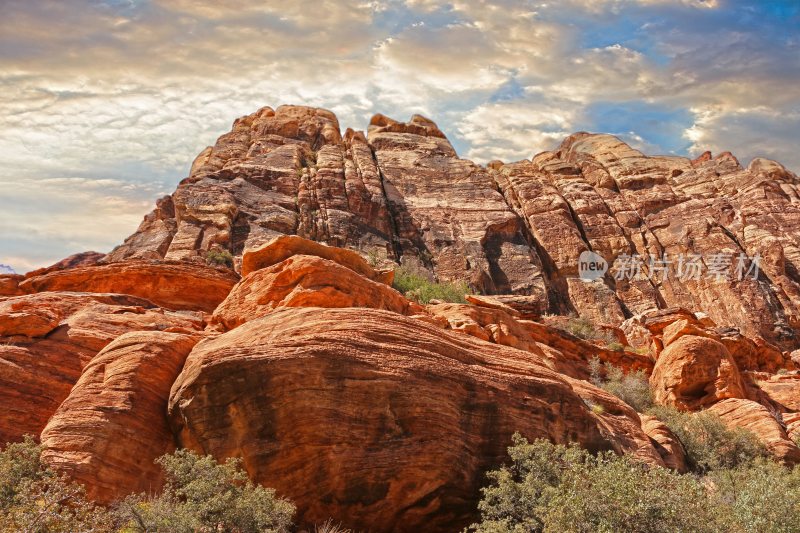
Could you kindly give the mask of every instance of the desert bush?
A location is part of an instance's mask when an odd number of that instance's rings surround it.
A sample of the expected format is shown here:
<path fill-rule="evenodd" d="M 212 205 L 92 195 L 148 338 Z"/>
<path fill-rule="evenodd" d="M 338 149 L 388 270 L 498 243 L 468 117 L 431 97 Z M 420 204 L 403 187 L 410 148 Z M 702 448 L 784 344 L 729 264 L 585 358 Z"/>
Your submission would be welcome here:
<path fill-rule="evenodd" d="M 23 442 L 7 444 L 0 454 L 0 532 L 10 532 L 25 531 L 43 533 L 75 532 L 80 533 L 104 532 L 113 530 L 111 516 L 103 509 L 86 500 L 83 487 L 69 481 L 48 468 L 40 461 L 41 449 L 29 435 Z"/>
<path fill-rule="evenodd" d="M 607 532 L 716 531 L 717 520 L 702 484 L 694 477 L 686 476 L 658 467 L 648 468 L 631 458 L 607 452 L 594 456 L 574 444 L 569 446 L 555 445 L 545 440 L 528 441 L 516 434 L 509 452 L 512 464 L 488 473 L 491 484 L 482 489 L 483 497 L 479 504 L 481 522 L 470 526 L 470 530 L 483 533 L 518 532 Z"/>
<path fill-rule="evenodd" d="M 720 507 L 727 511 L 723 514 L 728 520 L 728 531 L 735 533 L 787 533 L 800 531 L 800 465 L 791 470 L 769 460 L 758 459 L 753 462 L 738 466 L 734 468 L 715 471 L 711 475 L 714 487 L 714 497 Z"/>
<path fill-rule="evenodd" d="M 600 362 L 599 358 L 595 357 L 589 361 L 589 368 L 592 383 L 599 387 L 616 396 L 639 412 L 644 412 L 653 406 L 653 396 L 647 375 L 641 370 L 625 374 L 622 369 L 608 363 L 604 364 Z"/>
<path fill-rule="evenodd" d="M 611 332 L 603 330 L 595 325 L 593 321 L 586 317 L 577 316 L 568 317 L 566 324 L 562 326 L 556 326 L 579 338 L 589 341 L 601 341 L 605 343 L 609 349 L 621 351 L 625 348 Z"/>
<path fill-rule="evenodd" d="M 252 484 L 242 469 L 240 460 L 230 459 L 220 465 L 212 456 L 200 456 L 188 450 L 179 450 L 172 454 L 165 455 L 157 460 L 165 472 L 166 483 L 163 492 L 158 495 L 137 495 L 128 497 L 118 507 L 117 513 L 120 522 L 126 531 L 154 533 L 166 532 L 173 533 L 204 531 L 235 531 L 239 533 L 282 533 L 290 530 L 295 509 L 289 501 L 277 498 L 274 490 Z"/>
<path fill-rule="evenodd" d="M 206 252 L 205 258 L 208 265 L 215 265 L 226 266 L 229 268 L 233 268 L 233 255 L 227 250 L 217 249 L 213 249 Z"/>
<path fill-rule="evenodd" d="M 402 265 L 395 272 L 393 287 L 410 299 L 422 304 L 426 304 L 435 299 L 446 302 L 459 303 L 465 303 L 465 295 L 471 292 L 466 282 L 444 282 L 440 283 L 434 282 L 427 278 L 424 273 Z"/>
<path fill-rule="evenodd" d="M 682 475 L 661 467 L 649 467 L 628 456 L 617 456 L 610 451 L 594 457 L 590 456 L 566 469 L 559 485 L 555 487 L 541 511 L 545 532 L 573 533 L 606 532 L 686 532 L 719 531 L 717 517 L 702 484 L 694 477 Z"/>
<path fill-rule="evenodd" d="M 648 412 L 663 421 L 678 438 L 684 446 L 690 468 L 696 473 L 705 473 L 723 468 L 734 468 L 767 456 L 767 450 L 752 432 L 742 428 L 729 429 L 716 414 L 706 411 L 691 413 L 681 412 L 672 407 L 657 406 Z"/>

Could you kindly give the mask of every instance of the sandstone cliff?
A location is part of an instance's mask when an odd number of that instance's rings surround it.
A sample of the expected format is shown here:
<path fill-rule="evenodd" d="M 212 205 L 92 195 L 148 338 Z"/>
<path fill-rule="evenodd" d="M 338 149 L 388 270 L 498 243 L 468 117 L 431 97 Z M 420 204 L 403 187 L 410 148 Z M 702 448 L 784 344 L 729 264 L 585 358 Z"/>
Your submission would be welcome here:
<path fill-rule="evenodd" d="M 729 153 L 690 160 L 682 157 L 648 157 L 610 135 L 574 134 L 556 150 L 514 163 L 493 162 L 485 168 L 458 157 L 449 141 L 431 120 L 415 115 L 406 124 L 376 114 L 366 135 L 348 129 L 342 137 L 337 119 L 330 111 L 285 105 L 276 109 L 266 108 L 236 121 L 232 130 L 200 154 L 174 195 L 161 199 L 136 232 L 105 258 L 110 262 L 134 259 L 185 260 L 200 258 L 210 249 L 225 249 L 237 257 L 279 235 L 289 234 L 425 267 L 441 280 L 465 279 L 481 294 L 515 294 L 527 297 L 541 312 L 564 314 L 573 312 L 613 324 L 654 309 L 676 306 L 707 313 L 719 326 L 733 326 L 787 349 L 800 348 L 800 179 L 776 162 L 756 158 L 746 169 Z M 629 255 L 673 259 L 698 255 L 707 263 L 714 254 L 761 258 L 759 279 L 660 279 L 616 280 L 610 273 L 592 284 L 578 280 L 578 257 L 584 250 L 596 251 L 613 266 Z"/>
<path fill-rule="evenodd" d="M 697 158 L 648 157 L 608 135 L 574 134 L 557 149 L 520 162 L 479 165 L 459 158 L 435 123 L 416 115 L 405 124 L 377 114 L 367 134 L 347 130 L 342 137 L 336 117 L 326 110 L 285 106 L 246 116 L 199 156 L 173 196 L 162 198 L 133 235 L 105 257 L 88 251 L 24 276 L 0 274 L 0 441 L 14 441 L 32 433 L 42 440 L 45 461 L 84 484 L 91 498 L 108 504 L 133 492 L 156 490 L 161 480 L 153 459 L 180 446 L 221 458 L 238 457 L 253 480 L 273 487 L 296 503 L 301 527 L 331 518 L 359 531 L 455 531 L 472 522 L 485 471 L 503 462 L 513 433 L 632 455 L 649 464 L 687 470 L 686 454 L 680 441 L 660 420 L 640 413 L 590 380 L 593 359 L 647 376 L 657 403 L 688 411 L 709 409 L 730 426 L 751 429 L 776 459 L 788 464 L 800 462 L 800 324 L 800 179 L 776 163 L 757 159 L 745 169 L 729 154 Z M 613 274 L 627 256 L 709 256 L 721 253 L 761 258 L 759 276 L 727 279 L 618 278 Z M 401 263 L 441 280 L 466 280 L 474 292 L 464 303 L 416 302 L 392 288 L 393 270 Z M 593 250 L 613 264 L 609 272 L 592 283 L 579 278 L 578 255 Z M 570 313 L 594 319 L 603 335 L 584 339 L 564 330 Z"/>

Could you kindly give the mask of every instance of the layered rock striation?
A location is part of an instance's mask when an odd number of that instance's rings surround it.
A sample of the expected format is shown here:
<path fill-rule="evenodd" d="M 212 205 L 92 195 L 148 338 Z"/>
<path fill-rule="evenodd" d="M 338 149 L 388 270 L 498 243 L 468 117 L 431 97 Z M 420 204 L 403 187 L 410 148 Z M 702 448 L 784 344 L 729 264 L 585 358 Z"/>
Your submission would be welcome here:
<path fill-rule="evenodd" d="M 485 471 L 503 463 L 513 434 L 629 454 L 649 464 L 685 471 L 688 463 L 682 443 L 661 420 L 643 414 L 597 385 L 597 362 L 646 375 L 657 403 L 686 411 L 711 410 L 727 425 L 752 430 L 774 457 L 787 464 L 800 463 L 800 344 L 798 340 L 800 201 L 798 178 L 776 163 L 758 159 L 743 169 L 731 154 L 698 158 L 648 157 L 609 135 L 574 134 L 556 150 L 514 163 L 491 162 L 486 168 L 459 158 L 441 129 L 419 115 L 404 123 L 377 114 L 366 133 L 341 130 L 331 111 L 284 105 L 245 117 L 195 160 L 190 175 L 146 217 L 137 231 L 108 255 L 86 252 L 26 275 L 0 274 L 0 441 L 15 441 L 30 433 L 42 439 L 45 461 L 83 484 L 92 498 L 106 505 L 133 492 L 156 491 L 162 481 L 154 459 L 180 446 L 221 459 L 240 457 L 250 477 L 296 502 L 300 528 L 332 518 L 350 529 L 381 532 L 460 530 L 473 520 Z M 625 260 L 635 257 L 697 256 L 706 269 L 743 256 L 760 258 L 759 275 L 735 279 L 614 276 Z M 432 280 L 467 282 L 474 293 L 460 303 L 411 301 L 391 285 L 398 266 Z M 610 262 L 610 271 L 591 283 L 580 279 L 578 256 L 591 251 Z M 594 331 L 570 331 L 570 313 L 596 321 Z"/>
<path fill-rule="evenodd" d="M 515 163 L 492 162 L 486 168 L 460 158 L 435 122 L 418 115 L 403 123 L 378 114 L 371 120 L 367 134 L 348 129 L 342 136 L 336 116 L 327 110 L 285 105 L 276 109 L 266 108 L 236 121 L 232 130 L 200 154 L 174 194 L 160 200 L 135 233 L 104 259 L 107 263 L 134 259 L 181 260 L 200 259 L 212 249 L 227 250 L 238 264 L 242 255 L 281 235 L 295 235 L 424 269 L 439 280 L 466 280 L 480 294 L 524 296 L 538 313 L 577 313 L 612 325 L 652 310 L 676 306 L 707 313 L 718 325 L 736 327 L 750 337 L 760 336 L 785 350 L 800 347 L 800 179 L 777 163 L 757 158 L 745 168 L 729 153 L 695 159 L 646 156 L 613 136 L 578 133 L 567 138 L 558 149 Z M 588 284 L 578 277 L 578 256 L 589 249 L 601 255 L 612 266 L 603 278 Z M 700 261 L 703 274 L 697 279 L 677 279 L 678 262 L 690 258 Z M 640 256 L 643 264 L 636 279 L 617 276 L 628 257 Z M 730 277 L 707 275 L 720 260 L 728 266 Z M 650 258 L 669 262 L 671 276 L 649 265 Z M 759 257 L 759 275 L 753 280 L 752 257 Z M 734 275 L 739 265 L 752 274 L 741 279 Z"/>

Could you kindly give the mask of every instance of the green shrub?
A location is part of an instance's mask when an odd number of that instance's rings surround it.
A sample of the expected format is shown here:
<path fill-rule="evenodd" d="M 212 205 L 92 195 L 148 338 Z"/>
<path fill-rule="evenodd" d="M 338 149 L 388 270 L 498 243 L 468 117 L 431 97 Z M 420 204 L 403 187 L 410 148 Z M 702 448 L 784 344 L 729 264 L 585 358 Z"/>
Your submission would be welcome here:
<path fill-rule="evenodd" d="M 600 362 L 599 358 L 595 357 L 589 361 L 590 379 L 593 384 L 616 396 L 639 412 L 644 412 L 653 406 L 653 396 L 647 375 L 641 370 L 625 374 L 622 369 L 608 363 L 604 364 Z M 605 368 L 605 376 L 602 375 Z"/>
<path fill-rule="evenodd" d="M 395 272 L 393 287 L 410 299 L 422 304 L 426 304 L 435 299 L 446 302 L 459 303 L 465 303 L 465 295 L 471 292 L 466 282 L 447 282 L 437 283 L 430 280 L 421 272 L 401 265 Z"/>
<path fill-rule="evenodd" d="M 775 533 L 787 533 L 800 531 L 800 465 L 790 470 L 772 461 L 760 459 L 753 462 L 730 469 L 716 471 L 711 474 L 715 489 L 715 496 L 720 505 L 726 508 L 725 516 L 729 519 L 729 531 L 736 533 L 754 532 Z"/>
<path fill-rule="evenodd" d="M 206 252 L 205 258 L 208 265 L 215 265 L 226 266 L 229 268 L 233 268 L 233 255 L 227 250 L 213 249 Z"/>
<path fill-rule="evenodd" d="M 519 532 L 607 532 L 714 531 L 717 521 L 702 484 L 693 477 L 683 475 L 658 467 L 649 468 L 628 457 L 621 457 L 609 452 L 593 456 L 576 445 L 555 445 L 545 440 L 528 441 L 516 434 L 509 452 L 512 464 L 488 473 L 491 484 L 482 489 L 483 497 L 479 504 L 481 521 L 468 529 L 482 533 Z"/>
<path fill-rule="evenodd" d="M 597 327 L 589 318 L 583 317 L 574 317 L 569 317 L 565 326 L 556 326 L 579 338 L 589 341 L 601 341 L 607 344 L 608 348 L 614 350 L 622 351 L 624 347 L 612 333 Z"/>
<path fill-rule="evenodd" d="M 767 456 L 767 450 L 752 432 L 742 428 L 729 429 L 718 416 L 711 412 L 685 413 L 671 407 L 658 406 L 651 409 L 649 413 L 662 420 L 680 440 L 686 451 L 689 468 L 698 473 L 705 473 L 723 468 L 734 468 Z"/>
<path fill-rule="evenodd" d="M 541 514 L 545 532 L 571 533 L 608 532 L 710 532 L 719 531 L 717 517 L 702 484 L 694 477 L 682 475 L 661 467 L 649 467 L 628 456 L 619 457 L 609 451 L 595 457 L 587 456 L 585 460 L 571 465 L 566 469 L 559 485 L 554 489 L 541 510 Z"/>
<path fill-rule="evenodd" d="M 29 435 L 20 443 L 8 444 L 0 454 L 0 531 L 5 532 L 27 531 L 40 533 L 73 532 L 100 532 L 111 531 L 112 523 L 111 516 L 103 509 L 86 500 L 83 487 L 58 475 L 40 461 L 41 449 Z"/>
<path fill-rule="evenodd" d="M 607 349 L 620 352 L 624 351 L 624 347 L 625 348 L 623 344 L 617 341 L 612 341 L 607 344 Z"/>
<path fill-rule="evenodd" d="M 277 498 L 274 490 L 252 484 L 242 469 L 240 460 L 229 459 L 223 464 L 219 464 L 210 456 L 200 456 L 188 450 L 178 450 L 173 454 L 163 456 L 156 461 L 164 468 L 166 482 L 164 491 L 158 496 L 137 495 L 129 497 L 118 506 L 118 516 L 126 531 L 154 533 L 166 532 L 173 533 L 220 530 L 242 533 L 282 533 L 290 530 L 295 509 L 289 501 Z"/>

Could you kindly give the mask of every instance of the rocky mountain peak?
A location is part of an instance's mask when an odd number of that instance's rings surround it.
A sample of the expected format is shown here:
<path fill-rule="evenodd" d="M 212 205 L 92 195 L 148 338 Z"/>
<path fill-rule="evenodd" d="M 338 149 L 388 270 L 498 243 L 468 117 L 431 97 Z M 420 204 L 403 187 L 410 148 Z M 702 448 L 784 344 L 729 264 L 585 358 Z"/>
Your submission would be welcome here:
<path fill-rule="evenodd" d="M 242 254 L 280 235 L 292 234 L 428 270 L 436 280 L 463 279 L 482 294 L 512 294 L 528 297 L 543 312 L 580 314 L 616 324 L 650 310 L 675 305 L 709 312 L 719 324 L 732 325 L 786 347 L 797 346 L 800 321 L 800 226 L 798 177 L 776 162 L 755 158 L 745 170 L 731 153 L 701 155 L 696 160 L 674 156 L 648 156 L 612 135 L 581 132 L 568 136 L 556 150 L 537 154 L 529 160 L 481 166 L 459 157 L 435 122 L 417 114 L 404 123 L 378 113 L 371 118 L 367 133 L 348 129 L 342 137 L 337 118 L 330 110 L 298 106 L 267 107 L 235 121 L 232 129 L 197 157 L 187 178 L 147 216 L 138 230 L 104 259 L 111 262 L 135 258 L 201 261 L 212 248 L 230 252 L 237 262 Z M 761 278 L 741 281 L 695 280 L 614 279 L 611 272 L 592 284 L 578 278 L 578 256 L 587 249 L 600 254 L 612 268 L 628 257 L 673 258 L 719 254 L 762 258 Z"/>

